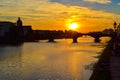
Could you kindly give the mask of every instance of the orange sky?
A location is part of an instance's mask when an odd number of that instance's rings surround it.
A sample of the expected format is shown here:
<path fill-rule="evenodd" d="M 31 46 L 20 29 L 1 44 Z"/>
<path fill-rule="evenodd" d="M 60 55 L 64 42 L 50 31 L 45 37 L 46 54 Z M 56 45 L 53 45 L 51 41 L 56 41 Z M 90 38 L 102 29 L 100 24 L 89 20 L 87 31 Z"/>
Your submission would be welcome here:
<path fill-rule="evenodd" d="M 31 0 L 16 0 L 16 2 L 13 2 L 13 0 L 8 0 L 4 1 L 2 0 L 2 2 L 0 5 L 1 12 L 0 13 L 0 21 L 10 21 L 15 22 L 17 19 L 17 17 L 21 17 L 22 20 L 24 25 L 32 25 L 33 30 L 34 29 L 51 30 L 65 30 L 69 28 L 65 25 L 74 22 L 76 22 L 81 25 L 77 30 L 77 31 L 82 32 L 96 31 L 103 30 L 106 28 L 113 28 L 113 25 L 112 25 L 115 20 L 119 22 L 120 16 L 119 14 L 110 12 L 105 10 L 99 10 L 91 8 L 92 7 L 77 5 L 72 5 L 64 4 L 57 2 L 52 2 L 49 0 L 35 0 L 37 1 Z M 111 3 L 109 2 L 107 2 L 107 0 L 106 1 L 107 3 Z M 104 3 L 102 2 L 101 2 L 102 4 Z"/>

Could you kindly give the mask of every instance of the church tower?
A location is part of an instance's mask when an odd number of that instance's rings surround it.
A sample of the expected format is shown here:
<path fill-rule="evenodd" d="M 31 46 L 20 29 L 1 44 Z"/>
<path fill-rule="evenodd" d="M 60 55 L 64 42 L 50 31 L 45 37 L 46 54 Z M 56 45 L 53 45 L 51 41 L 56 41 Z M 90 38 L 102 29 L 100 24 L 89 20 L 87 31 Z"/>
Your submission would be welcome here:
<path fill-rule="evenodd" d="M 23 24 L 21 19 L 20 18 L 19 16 L 17 22 L 17 27 L 19 28 L 22 33 L 23 31 Z"/>
<path fill-rule="evenodd" d="M 22 27 L 22 19 L 21 21 L 20 17 L 18 17 L 17 24 L 18 27 Z"/>
<path fill-rule="evenodd" d="M 22 42 L 23 42 L 24 32 L 22 20 L 21 20 L 19 16 L 16 24 L 16 27 L 17 25 L 19 32 L 18 30 L 19 36 L 19 41 Z"/>

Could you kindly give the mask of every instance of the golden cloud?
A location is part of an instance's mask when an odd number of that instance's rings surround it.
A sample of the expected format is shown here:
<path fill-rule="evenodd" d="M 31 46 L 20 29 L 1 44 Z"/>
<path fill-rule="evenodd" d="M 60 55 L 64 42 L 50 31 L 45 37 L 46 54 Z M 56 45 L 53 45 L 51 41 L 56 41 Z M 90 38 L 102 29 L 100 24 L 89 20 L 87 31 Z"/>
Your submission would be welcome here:
<path fill-rule="evenodd" d="M 3 16 L 14 16 L 14 20 L 15 22 L 15 17 L 19 17 L 19 16 L 23 19 L 23 23 L 26 24 L 28 24 L 33 26 L 33 29 L 55 29 L 59 30 L 60 29 L 65 30 L 66 28 L 65 29 L 66 20 L 71 19 L 79 23 L 83 24 L 82 30 L 86 30 L 87 29 L 88 31 L 97 30 L 101 30 L 110 27 L 112 27 L 112 22 L 117 19 L 118 20 L 120 19 L 120 15 L 116 14 L 101 10 L 95 10 L 88 7 L 78 6 L 74 6 L 62 4 L 55 2 L 51 2 L 47 0 L 30 0 L 23 1 L 25 0 L 22 0 L 18 3 L 14 3 L 14 6 L 13 3 L 10 3 L 9 7 L 7 6 L 2 9 L 1 10 L 0 15 L 1 13 L 0 20 L 5 20 L 9 19 Z M 19 3 L 22 2 L 22 4 Z M 105 1 L 107 0 L 102 0 Z M 72 17 L 75 16 L 74 18 Z"/>
<path fill-rule="evenodd" d="M 82 1 L 86 1 L 94 3 L 98 3 L 103 4 L 111 3 L 113 1 L 109 0 L 84 0 Z"/>

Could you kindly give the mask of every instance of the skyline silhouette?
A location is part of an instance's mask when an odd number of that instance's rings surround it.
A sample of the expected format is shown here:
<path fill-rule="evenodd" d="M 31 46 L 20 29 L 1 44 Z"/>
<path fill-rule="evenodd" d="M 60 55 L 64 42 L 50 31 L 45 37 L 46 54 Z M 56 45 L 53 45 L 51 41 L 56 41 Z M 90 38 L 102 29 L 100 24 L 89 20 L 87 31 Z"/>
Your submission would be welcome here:
<path fill-rule="evenodd" d="M 115 32 L 119 32 L 119 24 L 118 27 L 116 22 L 113 23 L 114 30 L 112 29 L 106 29 L 103 31 L 99 31 L 93 32 L 83 33 L 72 30 L 64 30 L 66 31 L 58 30 L 34 30 L 33 31 L 32 26 L 23 25 L 23 22 L 19 16 L 18 19 L 16 22 L 16 23 L 4 21 L 2 22 L 0 22 L 0 43 L 7 44 L 11 43 L 12 44 L 22 43 L 27 41 L 28 43 L 28 41 L 31 42 L 42 40 L 48 40 L 50 42 L 54 42 L 54 39 L 73 39 L 73 43 L 77 43 L 78 42 L 77 40 L 78 38 L 83 36 L 84 35 L 90 36 L 94 38 L 94 42 L 100 42 L 100 38 L 103 37 L 113 37 Z M 74 28 L 78 27 L 75 25 L 71 25 L 73 26 L 69 26 Z"/>

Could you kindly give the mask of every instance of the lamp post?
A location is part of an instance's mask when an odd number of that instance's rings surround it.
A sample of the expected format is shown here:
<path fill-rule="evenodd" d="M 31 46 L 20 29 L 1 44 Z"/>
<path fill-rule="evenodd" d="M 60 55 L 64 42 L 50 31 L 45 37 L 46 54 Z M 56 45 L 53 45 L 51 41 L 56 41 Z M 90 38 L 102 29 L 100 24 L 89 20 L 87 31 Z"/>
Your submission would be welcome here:
<path fill-rule="evenodd" d="M 113 24 L 114 28 L 115 33 L 117 30 L 117 25 L 116 20 Z"/>
<path fill-rule="evenodd" d="M 120 36 L 120 22 L 117 27 L 117 32 Z"/>

